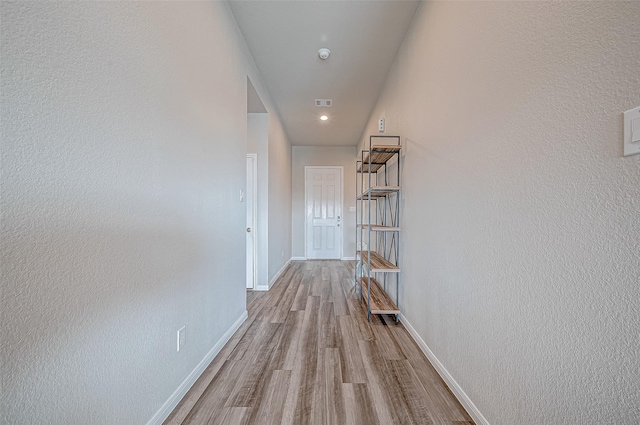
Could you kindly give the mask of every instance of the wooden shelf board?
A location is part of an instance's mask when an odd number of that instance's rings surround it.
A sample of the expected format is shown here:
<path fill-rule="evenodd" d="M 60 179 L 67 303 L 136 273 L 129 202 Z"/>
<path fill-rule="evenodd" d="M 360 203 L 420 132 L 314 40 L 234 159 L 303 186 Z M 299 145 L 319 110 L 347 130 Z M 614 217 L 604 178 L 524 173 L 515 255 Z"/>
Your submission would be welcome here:
<path fill-rule="evenodd" d="M 359 200 L 369 199 L 368 198 L 369 193 L 371 193 L 371 198 L 379 198 L 391 195 L 396 193 L 401 190 L 401 186 L 373 186 L 357 198 Z"/>
<path fill-rule="evenodd" d="M 359 166 L 357 170 L 358 173 L 374 173 L 378 171 L 384 164 L 382 163 L 372 163 L 370 167 L 368 163 Z"/>
<path fill-rule="evenodd" d="M 400 314 L 400 310 L 398 308 L 388 295 L 374 278 L 368 279 L 367 277 L 359 278 L 358 279 L 362 292 L 364 301 L 368 302 L 369 281 L 371 281 L 371 291 L 370 298 L 371 296 L 370 310 L 372 314 Z"/>
<path fill-rule="evenodd" d="M 401 146 L 397 145 L 375 145 L 371 147 L 371 151 L 366 154 L 362 163 L 358 168 L 356 172 L 376 172 L 389 160 L 401 150 Z M 369 162 L 371 162 L 371 167 L 369 167 Z"/>
<path fill-rule="evenodd" d="M 401 271 L 398 267 L 387 260 L 381 255 L 373 251 L 357 251 L 357 255 L 360 255 L 363 263 L 369 263 L 369 253 L 371 256 L 371 272 L 375 273 L 378 272 L 384 272 L 397 273 Z"/>
<path fill-rule="evenodd" d="M 372 145 L 371 148 L 371 152 L 376 153 L 396 153 L 400 151 L 402 146 L 398 145 Z"/>
<path fill-rule="evenodd" d="M 376 225 L 372 225 L 371 228 L 372 231 L 388 232 L 392 232 L 401 231 L 400 227 L 388 226 Z M 366 229 L 370 227 L 367 223 L 362 225 L 358 224 L 357 227 L 363 227 Z"/>

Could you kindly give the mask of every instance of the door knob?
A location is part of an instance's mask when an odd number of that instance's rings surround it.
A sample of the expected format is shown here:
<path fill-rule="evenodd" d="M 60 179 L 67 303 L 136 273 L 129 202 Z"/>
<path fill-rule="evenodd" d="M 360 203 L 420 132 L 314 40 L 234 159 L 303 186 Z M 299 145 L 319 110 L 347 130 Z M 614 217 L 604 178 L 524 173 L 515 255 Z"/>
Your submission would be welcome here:
<path fill-rule="evenodd" d="M 247 227 L 246 230 L 246 232 L 251 232 L 252 229 L 249 227 Z"/>

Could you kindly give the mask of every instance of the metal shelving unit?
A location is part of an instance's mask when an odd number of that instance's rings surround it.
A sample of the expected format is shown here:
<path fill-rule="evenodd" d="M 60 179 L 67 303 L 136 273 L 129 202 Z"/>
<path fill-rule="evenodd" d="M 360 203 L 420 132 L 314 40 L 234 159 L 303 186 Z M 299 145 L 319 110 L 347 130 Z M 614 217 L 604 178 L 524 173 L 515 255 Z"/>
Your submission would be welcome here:
<path fill-rule="evenodd" d="M 400 312 L 397 306 L 399 283 L 400 193 L 400 159 L 401 141 L 399 136 L 385 136 L 371 135 L 368 148 L 362 150 L 360 160 L 356 161 L 356 256 L 357 262 L 354 283 L 359 291 L 361 301 L 366 303 L 369 322 L 372 314 L 393 314 L 398 321 Z M 388 294 L 388 286 L 395 282 L 395 303 Z M 395 171 L 390 165 L 395 161 Z"/>

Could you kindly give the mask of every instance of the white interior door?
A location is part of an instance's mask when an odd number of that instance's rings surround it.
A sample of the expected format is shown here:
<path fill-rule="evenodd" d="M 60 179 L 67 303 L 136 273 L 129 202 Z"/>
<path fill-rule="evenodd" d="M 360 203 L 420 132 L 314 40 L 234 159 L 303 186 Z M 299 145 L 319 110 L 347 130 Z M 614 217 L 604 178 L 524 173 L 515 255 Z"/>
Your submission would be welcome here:
<path fill-rule="evenodd" d="M 254 289 L 256 285 L 256 234 L 255 229 L 257 201 L 256 191 L 257 181 L 257 158 L 255 154 L 248 154 L 246 166 L 246 191 L 245 195 L 246 209 L 246 287 L 249 289 Z"/>
<path fill-rule="evenodd" d="M 306 257 L 312 259 L 341 259 L 342 231 L 341 223 L 342 213 L 342 167 L 313 167 L 307 166 L 305 170 L 306 228 Z"/>

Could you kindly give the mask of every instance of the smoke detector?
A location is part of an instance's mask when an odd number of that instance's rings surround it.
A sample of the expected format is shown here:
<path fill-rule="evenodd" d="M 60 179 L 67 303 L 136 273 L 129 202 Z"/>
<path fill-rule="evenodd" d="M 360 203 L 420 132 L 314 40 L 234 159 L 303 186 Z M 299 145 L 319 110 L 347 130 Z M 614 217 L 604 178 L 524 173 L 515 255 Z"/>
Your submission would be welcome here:
<path fill-rule="evenodd" d="M 325 60 L 329 57 L 330 53 L 330 50 L 327 48 L 320 48 L 318 52 L 318 57 L 319 55 L 320 59 Z"/>

